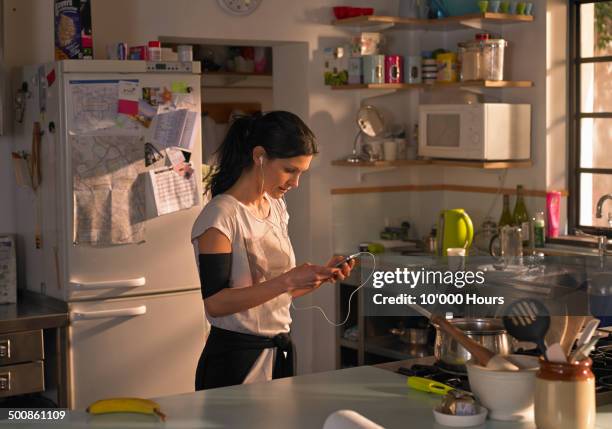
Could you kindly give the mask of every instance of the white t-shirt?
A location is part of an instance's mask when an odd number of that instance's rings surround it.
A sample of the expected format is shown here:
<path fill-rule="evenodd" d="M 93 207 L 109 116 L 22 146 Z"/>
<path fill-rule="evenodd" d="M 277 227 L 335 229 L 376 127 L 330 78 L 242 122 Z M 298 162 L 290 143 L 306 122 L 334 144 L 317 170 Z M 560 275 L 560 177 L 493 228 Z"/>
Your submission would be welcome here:
<path fill-rule="evenodd" d="M 232 247 L 232 260 L 229 286 L 233 288 L 247 287 L 276 277 L 295 267 L 295 257 L 288 233 L 288 215 L 285 203 L 282 199 L 274 199 L 265 194 L 270 206 L 269 216 L 264 219 L 258 218 L 242 203 L 229 194 L 220 194 L 211 199 L 195 221 L 191 235 L 197 262 L 199 253 L 197 238 L 210 228 L 215 228 L 228 237 Z M 227 330 L 271 337 L 277 334 L 289 332 L 291 320 L 289 308 L 291 301 L 291 294 L 285 293 L 263 304 L 238 313 L 219 317 L 206 316 L 211 325 Z M 271 380 L 275 349 L 264 349 L 244 382 Z"/>

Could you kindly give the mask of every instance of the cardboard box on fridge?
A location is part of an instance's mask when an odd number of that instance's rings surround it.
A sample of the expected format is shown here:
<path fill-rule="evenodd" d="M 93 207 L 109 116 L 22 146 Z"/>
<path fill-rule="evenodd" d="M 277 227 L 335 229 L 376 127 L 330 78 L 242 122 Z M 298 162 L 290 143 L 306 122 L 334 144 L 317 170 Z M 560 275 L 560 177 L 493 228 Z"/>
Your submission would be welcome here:
<path fill-rule="evenodd" d="M 91 0 L 54 0 L 55 54 L 55 60 L 70 59 L 93 59 L 93 49 L 91 15 Z"/>

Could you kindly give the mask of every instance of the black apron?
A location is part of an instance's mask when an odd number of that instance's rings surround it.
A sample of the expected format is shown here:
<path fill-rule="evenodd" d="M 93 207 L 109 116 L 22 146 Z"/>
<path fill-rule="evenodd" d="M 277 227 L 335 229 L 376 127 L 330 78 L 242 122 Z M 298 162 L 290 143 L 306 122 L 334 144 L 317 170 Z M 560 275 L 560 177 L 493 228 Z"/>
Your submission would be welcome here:
<path fill-rule="evenodd" d="M 264 349 L 273 348 L 277 349 L 273 367 L 273 379 L 294 376 L 293 347 L 290 335 L 285 333 L 270 337 L 235 332 L 212 326 L 210 333 L 198 363 L 195 380 L 195 391 L 213 388 L 242 384 L 254 364 Z"/>

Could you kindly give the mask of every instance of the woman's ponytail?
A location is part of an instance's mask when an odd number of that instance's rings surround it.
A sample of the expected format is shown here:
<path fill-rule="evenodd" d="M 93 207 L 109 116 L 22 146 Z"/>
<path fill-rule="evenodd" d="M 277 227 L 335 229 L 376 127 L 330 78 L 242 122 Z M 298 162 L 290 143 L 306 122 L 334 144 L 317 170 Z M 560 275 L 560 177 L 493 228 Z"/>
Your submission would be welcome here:
<path fill-rule="evenodd" d="M 218 151 L 219 155 L 219 163 L 208 185 L 208 190 L 210 190 L 213 197 L 226 191 L 237 181 L 243 170 L 251 164 L 251 149 L 247 144 L 249 134 L 252 130 L 256 117 L 254 116 L 239 116 L 234 119 Z"/>

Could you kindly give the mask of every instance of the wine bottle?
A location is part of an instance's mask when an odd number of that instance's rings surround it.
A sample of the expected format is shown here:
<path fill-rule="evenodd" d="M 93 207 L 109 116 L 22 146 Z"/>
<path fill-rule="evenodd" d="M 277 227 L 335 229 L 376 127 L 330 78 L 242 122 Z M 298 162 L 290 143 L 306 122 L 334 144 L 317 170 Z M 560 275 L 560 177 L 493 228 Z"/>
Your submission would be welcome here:
<path fill-rule="evenodd" d="M 512 225 L 513 223 L 513 217 L 510 211 L 509 204 L 510 206 L 509 199 L 510 198 L 508 194 L 504 194 L 503 197 L 503 207 L 500 219 L 499 218 L 498 227 L 500 228 L 507 225 Z"/>

